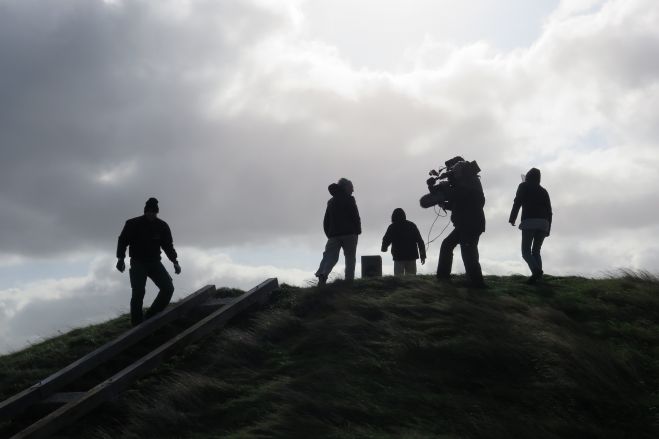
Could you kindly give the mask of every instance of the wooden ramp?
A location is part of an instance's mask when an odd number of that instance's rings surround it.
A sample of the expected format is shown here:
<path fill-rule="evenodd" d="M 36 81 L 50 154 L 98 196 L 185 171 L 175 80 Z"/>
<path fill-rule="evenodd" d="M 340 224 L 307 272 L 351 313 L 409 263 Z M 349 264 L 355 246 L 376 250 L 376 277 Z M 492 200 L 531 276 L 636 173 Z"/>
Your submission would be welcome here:
<path fill-rule="evenodd" d="M 231 319 L 256 303 L 266 303 L 271 292 L 278 288 L 278 280 L 272 277 L 240 296 L 229 299 L 216 299 L 212 297 L 216 290 L 214 285 L 205 286 L 146 322 L 134 328 L 22 392 L 0 403 L 0 419 L 11 418 L 26 411 L 38 404 L 45 404 L 60 407 L 12 437 L 12 439 L 35 438 L 44 438 L 70 424 L 102 403 L 114 397 L 141 376 L 157 366 L 168 356 L 178 349 L 207 335 L 215 329 L 223 327 Z M 86 392 L 57 392 L 90 371 L 154 333 L 166 325 L 180 319 L 189 317 L 202 309 L 211 314 L 202 317 L 189 327 L 105 380 L 99 383 Z"/>

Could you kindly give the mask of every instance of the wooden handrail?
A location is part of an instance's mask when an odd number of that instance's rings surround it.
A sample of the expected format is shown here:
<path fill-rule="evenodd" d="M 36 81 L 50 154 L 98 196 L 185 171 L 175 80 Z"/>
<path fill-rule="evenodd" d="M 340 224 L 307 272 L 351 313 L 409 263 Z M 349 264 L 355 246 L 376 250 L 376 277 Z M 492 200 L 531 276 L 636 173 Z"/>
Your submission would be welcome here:
<path fill-rule="evenodd" d="M 14 416 L 21 413 L 29 406 L 46 398 L 60 389 L 111 358 L 140 341 L 165 325 L 179 318 L 200 304 L 206 301 L 216 290 L 214 285 L 207 285 L 148 320 L 126 332 L 117 338 L 107 343 L 23 391 L 11 397 L 0 403 L 0 419 Z"/>
<path fill-rule="evenodd" d="M 26 439 L 43 438 L 70 424 L 102 403 L 116 395 L 138 378 L 157 366 L 165 358 L 180 346 L 189 344 L 205 336 L 218 327 L 222 327 L 235 316 L 256 303 L 263 303 L 278 286 L 277 278 L 271 278 L 240 296 L 235 298 L 218 310 L 205 317 L 192 326 L 105 381 L 99 384 L 79 398 L 66 404 L 12 437 L 11 439 Z"/>

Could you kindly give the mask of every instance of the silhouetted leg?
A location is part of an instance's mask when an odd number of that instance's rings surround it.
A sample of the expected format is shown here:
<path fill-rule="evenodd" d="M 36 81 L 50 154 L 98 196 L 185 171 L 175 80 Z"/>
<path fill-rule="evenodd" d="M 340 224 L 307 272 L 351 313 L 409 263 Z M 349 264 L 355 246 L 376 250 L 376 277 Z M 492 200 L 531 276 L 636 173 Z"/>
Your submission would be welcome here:
<path fill-rule="evenodd" d="M 476 286 L 480 286 L 484 285 L 483 277 L 479 259 L 478 245 L 480 233 L 461 233 L 461 243 L 460 241 L 462 259 L 465 267 L 466 274 L 472 285 Z"/>
<path fill-rule="evenodd" d="M 159 291 L 154 301 L 147 311 L 145 316 L 147 319 L 160 312 L 166 308 L 170 301 L 174 291 L 173 281 L 171 277 L 161 262 L 157 261 L 150 264 L 148 274 L 151 279 L 159 289 Z"/>
<path fill-rule="evenodd" d="M 544 240 L 546 236 L 545 232 L 539 230 L 535 232 L 533 242 L 531 250 L 531 254 L 535 261 L 540 273 L 542 273 L 542 267 L 541 248 Z"/>
<path fill-rule="evenodd" d="M 315 274 L 317 276 L 325 276 L 326 279 L 338 261 L 341 244 L 340 240 L 336 237 L 331 237 L 327 241 L 323 257 L 320 263 L 319 268 Z"/>
<path fill-rule="evenodd" d="M 134 327 L 143 321 L 143 312 L 142 307 L 145 294 L 145 288 L 147 277 L 147 270 L 143 263 L 137 260 L 131 259 L 129 272 L 129 276 L 131 285 L 132 293 L 130 304 L 131 314 L 131 322 Z"/>
<path fill-rule="evenodd" d="M 405 274 L 408 275 L 416 275 L 417 271 L 416 270 L 416 260 L 411 260 L 409 261 L 405 261 Z"/>
<path fill-rule="evenodd" d="M 440 249 L 440 251 L 437 272 L 437 277 L 448 279 L 451 273 L 453 257 L 453 251 L 460 241 L 459 232 L 455 228 L 442 242 Z"/>
<path fill-rule="evenodd" d="M 534 238 L 535 230 L 522 230 L 522 237 L 521 248 L 522 256 L 529 268 L 532 274 L 536 274 L 541 268 L 539 267 L 535 257 L 532 254 L 532 246 Z"/>
<path fill-rule="evenodd" d="M 394 261 L 394 275 L 397 276 L 401 276 L 403 275 L 405 271 L 405 267 L 404 262 L 406 261 Z"/>
<path fill-rule="evenodd" d="M 354 276 L 356 261 L 356 252 L 358 240 L 358 235 L 347 235 L 342 237 L 342 245 L 344 254 L 345 262 L 345 280 L 350 281 L 354 280 Z"/>

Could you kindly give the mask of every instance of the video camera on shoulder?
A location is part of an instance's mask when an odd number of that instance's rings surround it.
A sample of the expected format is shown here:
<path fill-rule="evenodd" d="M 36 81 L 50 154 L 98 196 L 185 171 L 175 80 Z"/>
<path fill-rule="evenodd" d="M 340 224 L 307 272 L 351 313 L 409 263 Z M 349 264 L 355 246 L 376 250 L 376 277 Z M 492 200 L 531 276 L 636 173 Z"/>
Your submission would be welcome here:
<path fill-rule="evenodd" d="M 424 208 L 428 208 L 437 205 L 446 210 L 450 210 L 450 204 L 452 193 L 452 189 L 459 185 L 468 186 L 473 180 L 478 178 L 478 174 L 481 170 L 476 161 L 467 162 L 461 156 L 457 156 L 445 162 L 445 166 L 437 170 L 431 170 L 429 173 L 430 177 L 426 181 L 429 192 L 420 198 L 420 205 Z"/>

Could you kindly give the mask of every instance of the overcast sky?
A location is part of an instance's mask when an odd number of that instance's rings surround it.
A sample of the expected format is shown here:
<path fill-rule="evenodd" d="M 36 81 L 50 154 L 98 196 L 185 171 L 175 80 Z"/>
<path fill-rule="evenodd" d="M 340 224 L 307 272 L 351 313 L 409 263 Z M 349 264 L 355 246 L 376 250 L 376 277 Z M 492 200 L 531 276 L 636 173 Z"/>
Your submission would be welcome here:
<path fill-rule="evenodd" d="M 68 329 L 108 319 L 128 310 L 130 291 L 128 276 L 114 270 L 116 239 L 126 219 L 140 215 L 148 196 L 160 199 L 160 215 L 171 227 L 184 274 L 174 278 L 178 298 L 206 284 L 250 288 L 269 276 L 301 286 L 312 280 L 326 240 L 321 229 L 328 184 L 343 176 L 352 180 L 363 223 L 358 255 L 380 254 L 379 246 L 393 209 L 402 206 L 426 238 L 435 214 L 418 206 L 428 172 L 456 154 L 479 162 L 486 199 L 487 232 L 481 238 L 481 263 L 485 274 L 529 274 L 519 252 L 520 232 L 506 223 L 520 175 L 532 167 L 540 168 L 554 208 L 554 225 L 542 251 L 548 274 L 597 276 L 620 268 L 659 271 L 659 173 L 659 3 L 655 0 L 306 0 L 0 0 L 0 354 Z M 430 259 L 420 272 L 434 273 L 441 238 L 430 246 Z M 385 272 L 392 272 L 391 256 L 383 253 Z M 445 227 L 447 218 L 438 219 L 432 237 Z M 148 283 L 146 304 L 155 298 L 154 286 Z M 464 271 L 457 254 L 454 271 Z"/>

